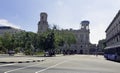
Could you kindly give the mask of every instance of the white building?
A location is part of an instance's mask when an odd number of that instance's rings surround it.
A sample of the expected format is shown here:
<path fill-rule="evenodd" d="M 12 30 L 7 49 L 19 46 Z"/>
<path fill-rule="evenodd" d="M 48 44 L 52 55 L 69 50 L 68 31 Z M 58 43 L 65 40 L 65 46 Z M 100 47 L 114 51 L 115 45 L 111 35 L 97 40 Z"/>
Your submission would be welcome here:
<path fill-rule="evenodd" d="M 0 36 L 4 35 L 6 33 L 14 34 L 15 33 L 22 31 L 22 30 L 8 26 L 0 26 Z"/>

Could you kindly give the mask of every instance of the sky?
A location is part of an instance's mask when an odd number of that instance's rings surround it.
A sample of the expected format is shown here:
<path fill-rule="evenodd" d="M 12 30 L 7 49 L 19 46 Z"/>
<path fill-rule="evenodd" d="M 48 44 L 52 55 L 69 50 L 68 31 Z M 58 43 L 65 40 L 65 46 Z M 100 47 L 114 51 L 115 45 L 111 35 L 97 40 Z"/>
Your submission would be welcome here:
<path fill-rule="evenodd" d="M 40 13 L 42 12 L 46 12 L 48 15 L 48 22 L 50 26 L 54 24 L 55 25 L 56 25 L 61 29 L 67 29 L 71 28 L 76 30 L 80 29 L 80 22 L 84 20 L 86 20 L 90 21 L 89 28 L 90 26 L 90 42 L 94 44 L 97 44 L 99 40 L 101 40 L 105 38 L 106 36 L 105 31 L 119 10 L 120 8 L 120 0 L 0 0 L 0 25 L 3 26 L 11 26 L 13 27 L 22 29 L 28 31 L 37 32 L 38 29 L 38 25 L 37 25 L 40 19 Z"/>

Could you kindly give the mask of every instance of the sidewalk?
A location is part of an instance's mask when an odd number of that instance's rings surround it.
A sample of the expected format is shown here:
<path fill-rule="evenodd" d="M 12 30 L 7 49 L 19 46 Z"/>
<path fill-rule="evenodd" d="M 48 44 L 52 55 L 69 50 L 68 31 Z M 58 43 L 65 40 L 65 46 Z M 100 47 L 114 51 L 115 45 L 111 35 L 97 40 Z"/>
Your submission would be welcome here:
<path fill-rule="evenodd" d="M 103 55 L 96 55 L 98 56 L 94 55 L 88 55 L 88 57 L 94 58 L 99 59 L 97 58 L 101 59 L 105 59 Z"/>
<path fill-rule="evenodd" d="M 26 56 L 9 56 L 7 57 L 0 57 L 0 63 L 25 63 L 36 62 L 40 62 L 45 60 L 46 59 L 42 57 L 38 57 Z"/>

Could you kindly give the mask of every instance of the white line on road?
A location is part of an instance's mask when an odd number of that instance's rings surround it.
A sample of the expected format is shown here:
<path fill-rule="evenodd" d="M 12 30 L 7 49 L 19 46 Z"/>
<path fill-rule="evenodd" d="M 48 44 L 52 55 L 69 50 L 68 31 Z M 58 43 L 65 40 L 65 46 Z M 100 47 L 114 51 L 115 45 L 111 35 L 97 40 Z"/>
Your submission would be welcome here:
<path fill-rule="evenodd" d="M 57 66 L 66 62 L 68 62 L 68 60 L 66 61 L 64 61 L 56 64 L 48 67 L 39 71 L 38 71 L 34 73 L 39 73 L 47 70 L 51 68 L 53 68 Z"/>
<path fill-rule="evenodd" d="M 6 64 L 0 65 L 0 67 L 6 66 L 15 65 L 16 63 L 12 64 Z"/>
<path fill-rule="evenodd" d="M 39 63 L 36 64 L 27 66 L 15 69 L 4 72 L 5 73 L 7 73 L 19 70 L 24 69 L 30 67 L 36 66 L 44 64 L 44 63 L 39 64 Z M 51 62 L 46 62 L 49 63 Z"/>

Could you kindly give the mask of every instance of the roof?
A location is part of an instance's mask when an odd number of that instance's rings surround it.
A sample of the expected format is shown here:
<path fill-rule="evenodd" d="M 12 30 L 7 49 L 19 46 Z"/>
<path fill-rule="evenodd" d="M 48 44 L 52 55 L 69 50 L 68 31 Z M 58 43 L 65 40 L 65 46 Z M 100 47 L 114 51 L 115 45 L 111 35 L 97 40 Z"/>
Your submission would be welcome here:
<path fill-rule="evenodd" d="M 12 27 L 8 26 L 0 26 L 0 29 L 14 29 Z"/>
<path fill-rule="evenodd" d="M 109 31 L 108 30 L 115 21 L 120 15 L 120 9 L 116 15 L 113 20 L 108 27 L 105 32 Z"/>

